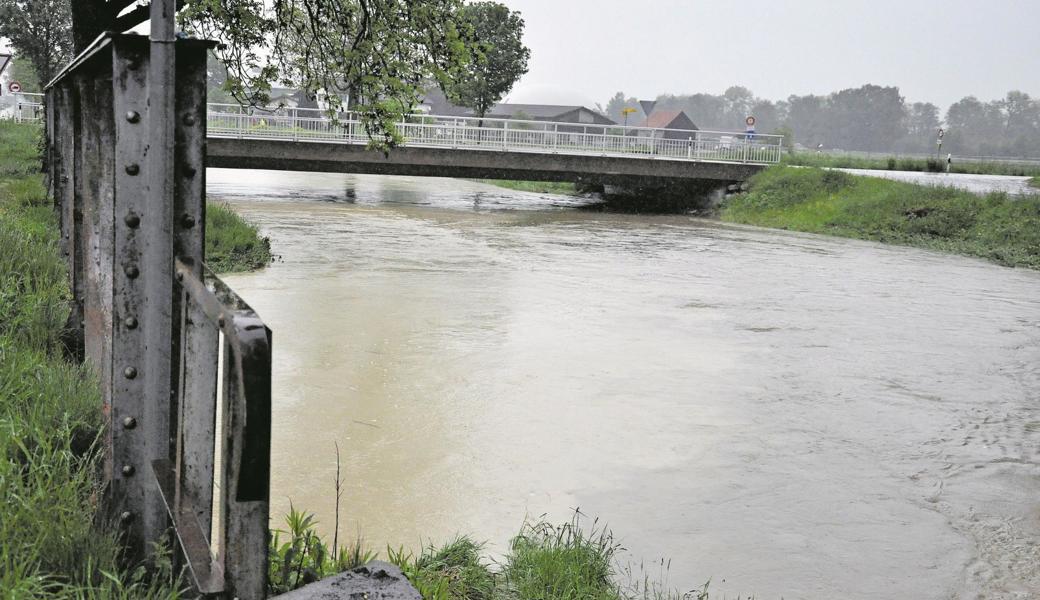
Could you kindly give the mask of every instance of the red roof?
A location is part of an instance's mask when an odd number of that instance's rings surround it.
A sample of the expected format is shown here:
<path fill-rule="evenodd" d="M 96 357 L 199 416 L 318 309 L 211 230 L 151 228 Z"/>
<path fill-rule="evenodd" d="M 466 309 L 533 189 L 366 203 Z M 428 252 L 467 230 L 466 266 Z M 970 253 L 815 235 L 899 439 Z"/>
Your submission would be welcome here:
<path fill-rule="evenodd" d="M 681 114 L 682 110 L 666 110 L 662 111 L 655 111 L 650 114 L 646 126 L 653 128 L 665 128 Z"/>

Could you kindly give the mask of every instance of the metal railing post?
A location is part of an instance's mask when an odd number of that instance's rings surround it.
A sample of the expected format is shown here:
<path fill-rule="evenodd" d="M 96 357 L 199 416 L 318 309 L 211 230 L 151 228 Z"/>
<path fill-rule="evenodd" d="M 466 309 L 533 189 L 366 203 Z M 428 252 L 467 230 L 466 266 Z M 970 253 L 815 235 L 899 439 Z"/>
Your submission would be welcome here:
<path fill-rule="evenodd" d="M 507 148 L 508 142 L 508 122 L 505 122 L 503 128 L 503 142 L 502 146 L 504 152 Z"/>

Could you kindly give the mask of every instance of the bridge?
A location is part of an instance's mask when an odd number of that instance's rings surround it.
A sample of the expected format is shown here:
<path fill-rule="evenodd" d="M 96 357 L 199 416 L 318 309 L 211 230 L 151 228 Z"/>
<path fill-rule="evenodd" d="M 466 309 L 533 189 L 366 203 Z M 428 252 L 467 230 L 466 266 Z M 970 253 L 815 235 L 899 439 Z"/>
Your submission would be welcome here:
<path fill-rule="evenodd" d="M 402 143 L 387 154 L 368 149 L 370 139 L 358 117 L 346 112 L 333 121 L 323 110 L 290 108 L 266 111 L 236 105 L 209 104 L 207 166 L 213 167 L 555 181 L 580 181 L 620 185 L 664 185 L 696 181 L 739 182 L 781 159 L 782 136 L 698 130 L 681 130 L 508 119 L 485 119 L 425 114 L 407 115 L 395 124 Z"/>
<path fill-rule="evenodd" d="M 370 150 L 371 140 L 357 114 L 343 113 L 333 120 L 321 109 L 284 108 L 267 110 L 237 105 L 207 104 L 207 167 L 332 172 L 581 182 L 635 187 L 698 183 L 721 184 L 743 181 L 767 165 L 780 162 L 783 136 L 700 130 L 683 130 L 576 123 L 411 114 L 395 123 L 402 144 L 388 153 Z M 18 120 L 33 120 L 44 113 L 36 98 L 26 94 L 15 115 Z"/>

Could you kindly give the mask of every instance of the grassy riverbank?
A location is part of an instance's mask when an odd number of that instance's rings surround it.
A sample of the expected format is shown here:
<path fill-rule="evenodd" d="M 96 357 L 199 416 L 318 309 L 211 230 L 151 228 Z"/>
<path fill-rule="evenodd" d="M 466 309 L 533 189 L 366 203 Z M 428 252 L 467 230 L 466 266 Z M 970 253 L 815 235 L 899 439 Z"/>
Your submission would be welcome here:
<path fill-rule="evenodd" d="M 59 254 L 57 220 L 39 174 L 38 129 L 0 122 L 0 596 L 7 598 L 165 598 L 173 594 L 168 571 L 147 584 L 142 572 L 120 573 L 117 560 L 118 546 L 114 535 L 98 529 L 93 521 L 101 491 L 97 476 L 101 458 L 97 439 L 102 425 L 100 393 L 89 370 L 65 359 L 61 341 L 70 299 L 64 263 Z"/>
<path fill-rule="evenodd" d="M 1003 265 L 1040 269 L 1040 195 L 1013 198 L 999 192 L 981 196 L 952 188 L 927 186 L 851 175 L 844 172 L 779 166 L 764 171 L 752 178 L 748 192 L 731 198 L 721 206 L 720 217 L 726 221 L 906 245 L 985 258 Z"/>
<path fill-rule="evenodd" d="M 220 273 L 256 270 L 270 263 L 272 259 L 270 240 L 260 235 L 256 226 L 246 221 L 225 204 L 208 203 L 206 214 L 206 235 L 205 262 L 214 271 Z"/>
<path fill-rule="evenodd" d="M 547 193 L 563 195 L 575 195 L 579 193 L 575 184 L 571 182 L 518 181 L 510 180 L 487 179 L 477 181 L 503 188 L 520 191 L 538 193 Z"/>
<path fill-rule="evenodd" d="M 146 576 L 144 570 L 120 571 L 115 529 L 95 522 L 100 496 L 101 433 L 103 420 L 99 387 L 88 369 L 65 358 L 62 341 L 70 300 L 65 264 L 59 253 L 57 217 L 44 187 L 40 168 L 38 127 L 0 121 L 0 598 L 176 598 L 176 585 L 168 564 L 160 564 Z M 207 256 L 216 270 L 256 269 L 270 261 L 270 243 L 258 236 L 255 228 L 221 205 L 209 209 Z"/>
<path fill-rule="evenodd" d="M 527 522 L 513 538 L 504 557 L 494 561 L 485 555 L 484 546 L 469 536 L 460 536 L 442 545 L 427 544 L 418 554 L 388 547 L 385 559 L 397 565 L 426 600 L 708 600 L 708 585 L 682 594 L 668 586 L 662 579 L 668 569 L 662 564 L 655 564 L 662 571 L 651 574 L 641 567 L 622 566 L 618 559 L 622 549 L 611 533 L 594 523 L 584 527 L 577 513 L 570 522 L 556 525 L 543 520 Z M 277 532 L 272 540 L 270 574 L 272 594 L 299 588 L 307 581 L 336 574 L 377 558 L 377 553 L 363 549 L 362 541 L 355 541 L 335 554 L 315 532 L 313 517 L 294 510 L 287 516 L 285 530 Z"/>
<path fill-rule="evenodd" d="M 801 152 L 783 157 L 783 164 L 797 166 L 909 171 L 924 172 L 946 172 L 946 158 L 872 157 L 836 156 L 809 152 Z M 1021 164 L 999 161 L 971 161 L 954 157 L 951 166 L 951 173 L 984 174 L 1018 176 L 1040 176 L 1040 165 Z"/>
<path fill-rule="evenodd" d="M 1040 189 L 1040 175 L 1031 178 L 1030 182 L 1030 186 L 1034 187 L 1035 188 Z"/>

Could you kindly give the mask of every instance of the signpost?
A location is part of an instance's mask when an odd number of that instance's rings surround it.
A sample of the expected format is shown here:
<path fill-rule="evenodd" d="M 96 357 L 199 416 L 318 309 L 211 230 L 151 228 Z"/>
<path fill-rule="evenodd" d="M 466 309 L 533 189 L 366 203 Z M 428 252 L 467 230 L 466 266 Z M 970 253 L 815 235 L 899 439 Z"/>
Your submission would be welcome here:
<path fill-rule="evenodd" d="M 637 109 L 630 107 L 624 107 L 621 112 L 624 116 L 624 125 L 627 129 L 627 121 L 629 114 L 636 112 Z"/>
<path fill-rule="evenodd" d="M 656 100 L 640 100 L 639 102 L 642 109 L 646 118 L 646 125 L 649 126 L 649 116 L 653 111 L 656 104 Z"/>
<path fill-rule="evenodd" d="M 749 116 L 745 119 L 746 131 L 746 140 L 750 141 L 754 139 L 756 119 L 754 116 Z"/>
<path fill-rule="evenodd" d="M 941 160 L 941 152 L 942 142 L 944 135 L 944 129 L 940 127 L 937 133 L 937 160 Z"/>

